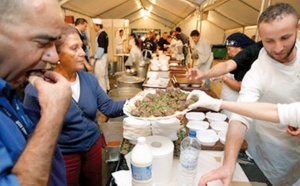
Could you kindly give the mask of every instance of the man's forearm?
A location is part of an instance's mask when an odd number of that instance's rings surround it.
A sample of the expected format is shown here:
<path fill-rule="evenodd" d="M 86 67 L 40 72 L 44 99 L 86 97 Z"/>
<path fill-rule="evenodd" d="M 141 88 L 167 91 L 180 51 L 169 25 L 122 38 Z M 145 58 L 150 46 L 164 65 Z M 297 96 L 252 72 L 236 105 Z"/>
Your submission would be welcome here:
<path fill-rule="evenodd" d="M 233 60 L 229 60 L 225 62 L 221 62 L 214 66 L 209 70 L 205 72 L 204 73 L 204 78 L 208 78 L 217 77 L 228 73 L 235 69 L 236 69 L 237 65 L 236 64 Z"/>
<path fill-rule="evenodd" d="M 20 156 L 12 170 L 13 173 L 17 175 L 18 179 L 22 185 L 47 185 L 49 178 L 52 162 L 55 147 L 57 143 L 58 135 L 60 134 L 63 118 L 60 113 L 59 113 L 46 116 L 42 116 L 27 144 L 24 150 Z"/>
<path fill-rule="evenodd" d="M 226 140 L 224 159 L 224 160 L 223 164 L 229 167 L 230 171 L 234 172 L 237 159 L 238 155 L 239 152 L 244 140 L 246 132 L 247 129 L 245 125 L 238 121 L 231 121 L 228 130 Z"/>

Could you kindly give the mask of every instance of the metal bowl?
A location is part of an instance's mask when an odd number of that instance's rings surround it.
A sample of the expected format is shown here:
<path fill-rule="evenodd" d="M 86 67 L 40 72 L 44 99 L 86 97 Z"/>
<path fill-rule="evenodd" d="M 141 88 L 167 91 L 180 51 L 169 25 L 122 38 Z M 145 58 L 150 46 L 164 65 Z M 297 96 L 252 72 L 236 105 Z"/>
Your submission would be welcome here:
<path fill-rule="evenodd" d="M 141 91 L 142 91 L 142 89 L 133 87 L 123 87 L 119 88 L 110 90 L 108 94 L 112 99 L 116 101 L 120 100 L 124 100 L 129 99 L 133 97 L 138 93 Z"/>
<path fill-rule="evenodd" d="M 134 76 L 123 76 L 118 78 L 117 79 L 117 85 L 119 88 L 122 87 L 133 87 L 142 89 L 142 85 L 145 79 L 146 78 Z"/>

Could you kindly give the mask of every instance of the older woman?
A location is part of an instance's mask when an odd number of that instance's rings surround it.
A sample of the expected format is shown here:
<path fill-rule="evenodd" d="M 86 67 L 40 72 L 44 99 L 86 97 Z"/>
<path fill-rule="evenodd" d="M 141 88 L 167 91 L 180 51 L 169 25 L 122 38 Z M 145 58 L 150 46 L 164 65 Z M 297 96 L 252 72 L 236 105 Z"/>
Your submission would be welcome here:
<path fill-rule="evenodd" d="M 102 143 L 101 132 L 98 124 L 96 115 L 98 110 L 109 117 L 115 117 L 123 115 L 122 109 L 125 101 L 121 101 L 115 102 L 103 91 L 95 77 L 89 73 L 79 70 L 85 67 L 83 63 L 85 54 L 82 48 L 82 42 L 76 29 L 69 25 L 65 25 L 60 39 L 55 42 L 59 58 L 59 61 L 54 70 L 55 71 L 61 74 L 70 82 L 72 89 L 72 96 L 73 100 L 64 120 L 64 123 L 61 134 L 59 137 L 58 144 L 63 155 L 65 162 L 67 173 L 67 179 L 68 185 L 82 185 L 89 186 L 102 185 L 102 166 Z M 24 106 L 27 108 L 36 110 L 40 108 L 38 101 L 36 89 L 32 86 L 28 85 L 25 90 Z"/>

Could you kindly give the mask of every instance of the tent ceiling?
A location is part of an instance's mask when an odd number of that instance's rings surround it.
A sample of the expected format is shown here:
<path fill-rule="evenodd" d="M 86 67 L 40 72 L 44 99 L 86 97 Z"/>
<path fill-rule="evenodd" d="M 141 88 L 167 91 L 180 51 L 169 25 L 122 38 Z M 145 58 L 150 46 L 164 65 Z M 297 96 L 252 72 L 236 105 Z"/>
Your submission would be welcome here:
<path fill-rule="evenodd" d="M 207 16 L 206 20 L 215 25 L 225 30 L 235 28 L 255 25 L 261 8 L 261 3 L 263 0 L 191 0 L 115 0 L 111 1 L 99 0 L 60 0 L 60 3 L 63 8 L 91 17 L 95 17 L 117 19 L 128 19 L 130 23 L 132 23 L 143 18 L 142 9 L 150 10 L 149 18 L 162 24 L 170 28 L 174 28 L 178 24 L 196 11 L 197 7 L 200 12 L 205 12 Z M 284 2 L 290 3 L 300 13 L 300 5 L 299 0 L 285 0 Z M 282 0 L 271 0 L 271 5 Z M 265 0 L 264 8 L 266 7 L 269 1 Z"/>

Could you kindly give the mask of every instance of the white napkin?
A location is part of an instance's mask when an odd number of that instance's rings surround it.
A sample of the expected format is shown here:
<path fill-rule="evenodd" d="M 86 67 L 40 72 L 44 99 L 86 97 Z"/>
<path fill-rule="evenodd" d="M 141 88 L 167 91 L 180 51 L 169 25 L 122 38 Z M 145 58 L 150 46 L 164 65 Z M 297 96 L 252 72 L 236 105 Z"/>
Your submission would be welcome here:
<path fill-rule="evenodd" d="M 119 170 L 121 171 L 113 172 L 112 175 L 115 179 L 115 183 L 119 186 L 131 186 L 131 171 L 129 170 Z"/>

